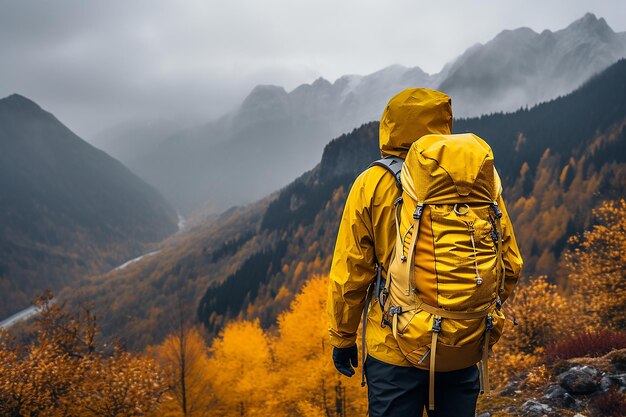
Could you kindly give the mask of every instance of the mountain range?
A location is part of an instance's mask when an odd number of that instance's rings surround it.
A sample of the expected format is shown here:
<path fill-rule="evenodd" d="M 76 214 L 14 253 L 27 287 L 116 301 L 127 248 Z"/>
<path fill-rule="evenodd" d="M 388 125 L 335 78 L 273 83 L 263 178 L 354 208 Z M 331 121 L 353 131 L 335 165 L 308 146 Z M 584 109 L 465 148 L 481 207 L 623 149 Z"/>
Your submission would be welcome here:
<path fill-rule="evenodd" d="M 321 78 L 310 84 L 303 84 L 289 92 L 280 86 L 262 85 L 255 87 L 238 108 L 219 119 L 194 128 L 180 131 L 161 141 L 156 133 L 154 142 L 130 159 L 120 153 L 113 155 L 126 161 L 131 169 L 162 192 L 176 207 L 185 212 L 202 209 L 212 212 L 219 212 L 233 205 L 249 203 L 288 183 L 304 170 L 312 168 L 319 159 L 327 140 L 369 121 L 378 120 L 388 99 L 404 88 L 417 86 L 439 89 L 451 95 L 456 117 L 468 117 L 502 111 L 512 111 L 569 93 L 589 78 L 626 55 L 626 33 L 615 33 L 602 18 L 588 14 L 561 30 L 537 33 L 528 28 L 504 31 L 487 43 L 474 45 L 436 74 L 427 74 L 418 67 L 391 66 L 369 75 L 345 75 L 333 83 Z M 129 141 L 148 136 L 139 134 L 136 130 L 112 137 Z"/>
<path fill-rule="evenodd" d="M 41 293 L 47 288 L 58 290 L 71 283 L 80 275 L 101 273 L 124 261 L 137 255 L 177 230 L 177 216 L 175 211 L 157 191 L 135 175 L 119 162 L 81 139 L 52 115 L 27 98 L 15 94 L 0 100 L 0 317 L 10 314 L 29 305 L 36 293 Z"/>
<path fill-rule="evenodd" d="M 338 225 L 347 193 L 354 178 L 378 157 L 378 124 L 373 121 L 329 142 L 318 165 L 281 190 L 245 207 L 235 207 L 217 216 L 212 216 L 183 233 L 166 240 L 158 257 L 149 257 L 122 270 L 82 280 L 79 290 L 66 291 L 59 296 L 75 303 L 88 300 L 106 308 L 106 319 L 101 322 L 105 334 L 124 335 L 133 347 L 153 343 L 168 333 L 165 324 L 177 306 L 195 306 L 197 319 L 215 335 L 231 318 L 259 318 L 264 326 L 270 326 L 310 276 L 328 273 Z M 563 279 L 559 259 L 569 237 L 589 227 L 592 221 L 591 210 L 604 200 L 621 198 L 626 192 L 626 60 L 620 60 L 571 94 L 531 108 L 456 121 L 455 132 L 472 131 L 487 140 L 494 150 L 497 166 L 505 187 L 504 195 L 525 262 L 524 276 L 546 274 L 554 281 Z"/>

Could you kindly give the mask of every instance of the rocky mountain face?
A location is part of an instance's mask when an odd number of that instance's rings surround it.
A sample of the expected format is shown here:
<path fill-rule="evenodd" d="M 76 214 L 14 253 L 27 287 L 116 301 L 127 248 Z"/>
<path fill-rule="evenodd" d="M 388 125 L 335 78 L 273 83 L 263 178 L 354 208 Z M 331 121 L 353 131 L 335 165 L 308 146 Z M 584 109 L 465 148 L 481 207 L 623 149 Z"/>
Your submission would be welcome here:
<path fill-rule="evenodd" d="M 50 114 L 28 99 L 19 95 L 12 95 L 0 100 L 0 317 L 26 307 L 37 292 L 50 288 L 56 290 L 72 282 L 79 275 L 85 273 L 100 273 L 142 252 L 152 243 L 156 243 L 176 230 L 177 217 L 175 211 L 157 191 L 133 174 L 119 162 L 81 139 Z"/>
<path fill-rule="evenodd" d="M 251 202 L 287 184 L 304 170 L 313 168 L 320 157 L 327 138 L 336 136 L 369 121 L 378 120 L 389 98 L 405 88 L 418 86 L 439 89 L 451 95 L 456 117 L 465 117 L 503 111 L 511 111 L 569 93 L 590 77 L 626 55 L 626 33 L 615 33 L 603 19 L 588 15 L 557 32 L 546 30 L 539 34 L 527 28 L 503 31 L 490 42 L 473 46 L 437 74 L 427 74 L 418 67 L 408 68 L 395 65 L 366 76 L 352 75 L 343 76 L 333 83 L 321 78 L 310 84 L 304 84 L 289 92 L 278 86 L 257 86 L 237 109 L 219 120 L 176 134 L 129 162 L 130 168 L 156 187 L 184 212 L 200 209 L 218 212 L 234 205 Z"/>
<path fill-rule="evenodd" d="M 504 31 L 484 45 L 477 45 L 471 48 L 450 65 L 445 78 L 437 87 L 453 97 L 455 115 L 463 117 L 474 116 L 500 111 L 512 111 L 567 94 L 591 77 L 626 55 L 626 33 L 615 33 L 602 18 L 598 19 L 592 14 L 588 14 L 574 22 L 564 29 L 554 32 L 547 30 L 537 33 L 528 28 Z"/>
<path fill-rule="evenodd" d="M 108 312 L 113 318 L 102 323 L 105 332 L 127 335 L 142 333 L 142 339 L 132 338 L 139 345 L 157 340 L 165 331 L 160 327 L 174 307 L 178 296 L 197 308 L 197 318 L 214 334 L 231 318 L 259 318 L 264 326 L 272 325 L 307 279 L 317 274 L 327 274 L 346 195 L 354 178 L 378 157 L 378 123 L 372 122 L 339 137 L 328 144 L 318 165 L 278 192 L 252 205 L 236 208 L 212 217 L 166 243 L 158 257 L 148 258 L 129 267 L 82 283 L 81 293 L 61 294 L 74 300 L 91 300 L 101 305 L 113 306 Z M 473 131 L 487 140 L 494 150 L 497 166 L 505 186 L 504 195 L 525 261 L 525 275 L 549 274 L 555 281 L 559 274 L 558 261 L 569 237 L 590 226 L 592 209 L 602 201 L 617 199 L 626 192 L 626 60 L 621 60 L 572 94 L 527 110 L 458 121 L 455 132 Z"/>

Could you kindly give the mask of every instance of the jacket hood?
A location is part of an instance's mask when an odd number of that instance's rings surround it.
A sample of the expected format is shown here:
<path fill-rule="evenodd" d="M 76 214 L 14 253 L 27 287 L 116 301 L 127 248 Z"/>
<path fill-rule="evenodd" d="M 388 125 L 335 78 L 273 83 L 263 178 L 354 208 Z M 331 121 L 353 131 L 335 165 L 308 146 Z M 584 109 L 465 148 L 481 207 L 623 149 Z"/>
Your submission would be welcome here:
<path fill-rule="evenodd" d="M 451 134 L 452 124 L 452 117 L 451 100 L 449 96 L 438 91 L 422 88 L 411 88 L 403 91 L 394 96 L 387 105 L 381 118 L 379 134 L 379 144 L 382 156 L 396 156 L 404 158 L 412 143 L 427 134 Z"/>

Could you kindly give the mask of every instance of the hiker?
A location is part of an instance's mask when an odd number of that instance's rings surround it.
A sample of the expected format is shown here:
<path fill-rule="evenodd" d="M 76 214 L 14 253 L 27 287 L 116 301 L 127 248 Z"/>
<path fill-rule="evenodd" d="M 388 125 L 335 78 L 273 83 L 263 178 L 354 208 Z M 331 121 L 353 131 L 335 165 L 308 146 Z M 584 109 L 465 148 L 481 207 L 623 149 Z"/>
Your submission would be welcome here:
<path fill-rule="evenodd" d="M 488 390 L 488 351 L 501 333 L 505 319 L 500 307 L 512 291 L 520 272 L 522 262 L 500 191 L 500 180 L 493 165 L 493 154 L 486 143 L 473 134 L 451 135 L 452 114 L 450 97 L 438 91 L 414 88 L 403 91 L 390 100 L 382 115 L 379 141 L 382 159 L 374 163 L 356 179 L 348 195 L 338 233 L 330 274 L 328 306 L 330 343 L 334 346 L 332 357 L 337 371 L 349 377 L 355 374 L 359 358 L 356 341 L 359 322 L 363 321 L 362 385 L 367 379 L 369 416 L 386 416 L 421 417 L 426 405 L 429 416 L 474 417 L 479 390 Z M 438 219 L 448 221 L 450 226 L 440 225 Z M 482 378 L 476 363 L 483 367 Z M 430 205 L 431 200 L 444 203 Z"/>

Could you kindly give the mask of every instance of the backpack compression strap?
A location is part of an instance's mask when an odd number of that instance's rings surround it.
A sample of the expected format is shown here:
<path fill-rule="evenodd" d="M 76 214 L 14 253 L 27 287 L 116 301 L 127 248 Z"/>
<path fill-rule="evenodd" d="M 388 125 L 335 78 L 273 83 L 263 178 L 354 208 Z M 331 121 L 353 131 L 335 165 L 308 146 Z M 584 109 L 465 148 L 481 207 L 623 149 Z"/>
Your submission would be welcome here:
<path fill-rule="evenodd" d="M 393 175 L 396 181 L 396 185 L 398 189 L 402 190 L 402 185 L 400 179 L 400 175 L 404 159 L 394 156 L 388 156 L 386 157 L 372 162 L 368 168 L 374 166 L 380 166 L 384 168 Z"/>

